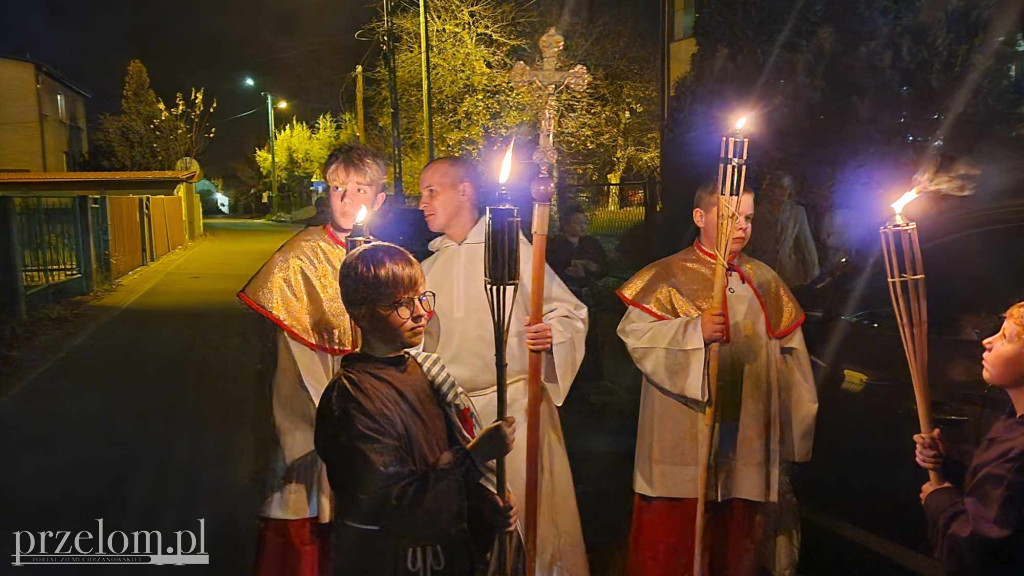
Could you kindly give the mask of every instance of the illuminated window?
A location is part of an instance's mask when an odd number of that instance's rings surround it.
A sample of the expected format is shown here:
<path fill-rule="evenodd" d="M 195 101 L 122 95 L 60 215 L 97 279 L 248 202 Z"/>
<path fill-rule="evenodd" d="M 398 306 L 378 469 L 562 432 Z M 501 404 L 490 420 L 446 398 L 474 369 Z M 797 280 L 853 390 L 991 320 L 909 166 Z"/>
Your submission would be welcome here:
<path fill-rule="evenodd" d="M 57 102 L 58 112 L 59 118 L 63 121 L 67 121 L 66 103 L 64 94 L 61 92 L 57 92 Z"/>
<path fill-rule="evenodd" d="M 672 36 L 673 41 L 681 41 L 693 37 L 694 33 L 695 5 L 695 0 L 675 0 L 674 5 L 674 12 Z"/>

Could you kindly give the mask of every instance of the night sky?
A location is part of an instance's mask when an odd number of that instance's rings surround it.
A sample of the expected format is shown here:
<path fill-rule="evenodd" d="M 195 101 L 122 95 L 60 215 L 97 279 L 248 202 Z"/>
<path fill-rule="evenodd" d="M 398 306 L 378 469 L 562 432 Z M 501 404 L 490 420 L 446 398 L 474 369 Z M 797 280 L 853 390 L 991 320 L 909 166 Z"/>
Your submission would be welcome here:
<path fill-rule="evenodd" d="M 211 120 L 219 130 L 206 153 L 205 170 L 214 177 L 266 140 L 266 113 L 255 113 L 228 122 L 223 119 L 262 105 L 261 89 L 269 89 L 294 105 L 286 112 L 307 119 L 327 110 L 338 111 L 353 106 L 351 73 L 373 44 L 355 39 L 355 33 L 376 15 L 376 3 L 369 0 L 0 0 L 0 56 L 30 57 L 55 69 L 93 97 L 86 103 L 91 127 L 100 112 L 114 112 L 118 110 L 127 62 L 136 57 L 148 68 L 154 91 L 168 103 L 178 91 L 187 93 L 192 86 L 203 87 L 218 100 L 218 108 Z M 247 74 L 257 79 L 257 88 L 247 88 L 241 83 Z M 374 46 L 370 64 L 378 52 Z"/>

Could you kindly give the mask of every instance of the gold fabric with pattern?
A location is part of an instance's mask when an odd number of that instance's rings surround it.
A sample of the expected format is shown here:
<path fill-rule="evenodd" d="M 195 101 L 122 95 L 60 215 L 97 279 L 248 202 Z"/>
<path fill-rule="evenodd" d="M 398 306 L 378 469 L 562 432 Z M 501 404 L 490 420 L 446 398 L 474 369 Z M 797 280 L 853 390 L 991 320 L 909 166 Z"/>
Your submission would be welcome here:
<path fill-rule="evenodd" d="M 352 351 L 352 339 L 350 318 L 341 301 L 338 272 L 347 252 L 340 240 L 324 227 L 310 227 L 300 232 L 286 242 L 258 271 L 238 295 L 243 302 L 275 323 L 293 338 L 310 348 L 338 355 Z"/>
<path fill-rule="evenodd" d="M 696 243 L 691 247 L 649 265 L 636 274 L 618 290 L 619 297 L 628 305 L 635 306 L 661 319 L 697 316 L 711 307 L 715 261 L 714 256 Z M 764 312 L 768 334 L 774 338 L 782 338 L 793 332 L 805 319 L 804 312 L 792 294 L 775 272 L 762 262 L 741 254 L 731 260 L 731 269 L 749 283 L 756 295 Z"/>

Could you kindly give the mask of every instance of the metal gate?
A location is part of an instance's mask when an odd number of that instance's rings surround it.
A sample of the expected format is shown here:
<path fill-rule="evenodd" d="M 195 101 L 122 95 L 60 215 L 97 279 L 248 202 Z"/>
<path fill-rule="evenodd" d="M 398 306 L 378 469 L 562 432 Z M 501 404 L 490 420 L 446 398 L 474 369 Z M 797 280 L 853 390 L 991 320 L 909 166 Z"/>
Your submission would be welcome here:
<path fill-rule="evenodd" d="M 81 252 L 79 222 L 75 215 L 75 198 L 14 198 L 15 221 L 22 258 L 22 277 L 26 294 L 55 284 L 82 277 L 80 262 Z"/>

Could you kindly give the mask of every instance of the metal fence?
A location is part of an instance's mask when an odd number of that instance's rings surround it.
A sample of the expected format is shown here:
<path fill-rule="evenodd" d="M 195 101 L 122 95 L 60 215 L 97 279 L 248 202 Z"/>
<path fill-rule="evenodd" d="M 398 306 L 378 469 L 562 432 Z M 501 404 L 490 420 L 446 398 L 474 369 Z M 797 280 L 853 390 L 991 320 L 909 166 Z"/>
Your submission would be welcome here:
<path fill-rule="evenodd" d="M 81 251 L 79 243 L 80 233 L 74 198 L 15 198 L 14 203 L 15 223 L 22 255 L 22 279 L 27 292 L 82 276 L 80 261 Z"/>
<path fill-rule="evenodd" d="M 619 236 L 645 222 L 648 217 L 652 218 L 660 208 L 660 196 L 658 192 L 658 182 L 654 181 L 632 182 L 593 184 L 564 184 L 559 187 L 559 209 L 563 212 L 572 208 L 578 208 L 588 215 L 590 224 L 588 233 L 596 235 Z"/>
<path fill-rule="evenodd" d="M 110 241 L 108 212 L 106 198 L 89 198 L 89 209 L 96 267 L 96 278 L 98 283 L 105 284 L 111 280 Z"/>

